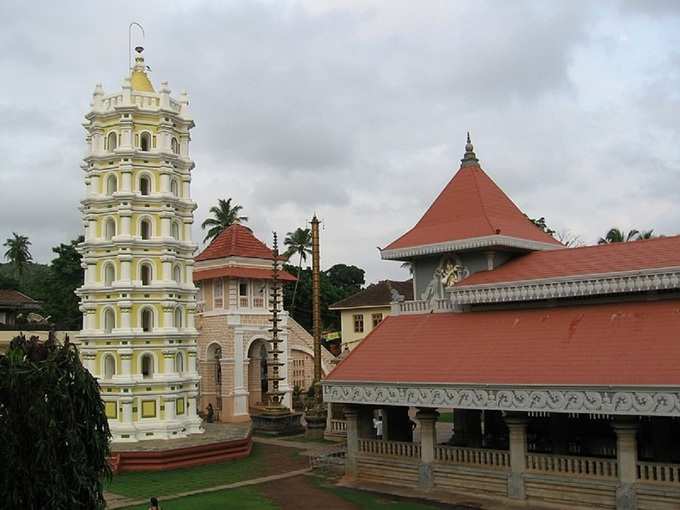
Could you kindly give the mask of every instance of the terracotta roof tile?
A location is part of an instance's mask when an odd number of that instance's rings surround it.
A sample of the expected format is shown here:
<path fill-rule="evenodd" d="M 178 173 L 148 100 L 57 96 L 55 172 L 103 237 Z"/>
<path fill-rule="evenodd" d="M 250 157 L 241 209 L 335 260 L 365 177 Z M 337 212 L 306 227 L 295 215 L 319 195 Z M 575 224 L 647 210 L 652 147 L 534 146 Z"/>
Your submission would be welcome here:
<path fill-rule="evenodd" d="M 199 261 L 235 256 L 239 257 L 268 259 L 273 259 L 272 250 L 254 236 L 250 229 L 240 224 L 233 224 L 218 235 L 194 260 Z"/>
<path fill-rule="evenodd" d="M 680 236 L 673 236 L 630 242 L 615 243 L 557 250 L 531 252 L 512 260 L 492 271 L 484 271 L 473 274 L 456 286 L 462 286 L 550 278 L 631 271 L 646 269 L 680 266 Z"/>
<path fill-rule="evenodd" d="M 387 246 L 385 250 L 397 249 L 499 234 L 527 240 L 559 245 L 558 241 L 534 225 L 482 169 L 478 164 L 461 167 L 416 225 L 405 234 Z"/>
<path fill-rule="evenodd" d="M 413 279 L 405 281 L 396 281 L 386 280 L 370 285 L 366 288 L 344 299 L 332 304 L 328 309 L 354 308 L 356 307 L 379 306 L 389 306 L 392 300 L 392 289 L 394 289 L 407 300 L 413 300 Z"/>
<path fill-rule="evenodd" d="M 327 376 L 330 381 L 411 382 L 463 384 L 566 385 L 680 385 L 680 343 L 677 338 L 680 327 L 680 300 L 578 306 L 555 308 L 389 316 L 343 361 Z"/>
<path fill-rule="evenodd" d="M 193 274 L 193 278 L 194 282 L 221 277 L 245 278 L 272 280 L 272 270 L 265 268 L 256 268 L 232 266 L 230 267 L 224 267 L 196 270 Z M 279 279 L 283 281 L 295 281 L 296 277 L 283 270 L 279 274 Z"/>
<path fill-rule="evenodd" d="M 11 289 L 0 289 L 0 305 L 39 305 L 39 302 L 17 290 Z"/>

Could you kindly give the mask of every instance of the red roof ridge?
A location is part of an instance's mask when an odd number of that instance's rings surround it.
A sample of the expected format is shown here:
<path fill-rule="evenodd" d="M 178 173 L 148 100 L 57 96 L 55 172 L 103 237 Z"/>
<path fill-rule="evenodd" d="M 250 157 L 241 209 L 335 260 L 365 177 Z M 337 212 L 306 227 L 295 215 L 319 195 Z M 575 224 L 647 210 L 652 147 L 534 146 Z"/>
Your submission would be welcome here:
<path fill-rule="evenodd" d="M 488 215 L 485 202 L 481 199 L 481 192 L 479 187 L 478 176 L 477 172 L 473 172 L 475 168 L 481 172 L 483 172 L 481 166 L 477 163 L 469 167 L 472 172 L 473 177 L 473 181 L 481 207 L 484 216 L 491 230 L 495 232 L 501 233 L 500 229 L 496 229 L 489 218 Z"/>
<path fill-rule="evenodd" d="M 251 229 L 238 223 L 234 223 L 225 229 L 211 241 L 209 245 L 198 254 L 195 259 L 197 261 L 209 260 L 235 256 L 247 258 L 273 259 L 273 252 L 267 245 L 255 237 Z"/>

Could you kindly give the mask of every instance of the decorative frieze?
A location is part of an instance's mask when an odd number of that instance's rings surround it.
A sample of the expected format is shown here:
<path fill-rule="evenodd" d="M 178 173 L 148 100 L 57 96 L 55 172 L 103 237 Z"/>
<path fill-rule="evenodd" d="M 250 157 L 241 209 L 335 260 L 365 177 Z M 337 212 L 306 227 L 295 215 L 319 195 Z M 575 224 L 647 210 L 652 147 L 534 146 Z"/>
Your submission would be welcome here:
<path fill-rule="evenodd" d="M 599 295 L 628 293 L 680 289 L 680 267 L 638 270 L 636 271 L 598 274 L 546 279 L 541 279 L 463 286 L 453 286 L 446 289 L 450 296 L 451 302 L 455 305 L 511 302 L 581 297 Z"/>
<path fill-rule="evenodd" d="M 618 388 L 534 387 L 430 385 L 420 384 L 348 383 L 325 381 L 323 385 L 324 401 L 333 403 L 432 407 L 529 412 L 533 411 L 623 415 L 668 416 L 680 416 L 680 388 Z"/>

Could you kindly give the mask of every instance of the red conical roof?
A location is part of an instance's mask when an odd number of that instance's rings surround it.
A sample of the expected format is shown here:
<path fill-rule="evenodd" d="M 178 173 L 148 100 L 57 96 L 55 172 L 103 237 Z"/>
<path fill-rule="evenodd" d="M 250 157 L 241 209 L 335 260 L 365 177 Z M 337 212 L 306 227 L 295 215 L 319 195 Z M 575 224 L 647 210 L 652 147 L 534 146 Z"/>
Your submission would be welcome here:
<path fill-rule="evenodd" d="M 240 224 L 232 224 L 217 236 L 194 260 L 199 261 L 229 257 L 240 257 L 266 259 L 273 259 L 273 254 L 272 250 L 254 236 L 250 229 Z"/>
<path fill-rule="evenodd" d="M 405 234 L 387 246 L 384 250 L 396 250 L 490 236 L 499 236 L 515 238 L 524 241 L 543 243 L 557 247 L 562 246 L 558 241 L 535 226 L 481 168 L 472 150 L 472 145 L 468 143 L 466 155 L 461 167 L 416 225 Z"/>

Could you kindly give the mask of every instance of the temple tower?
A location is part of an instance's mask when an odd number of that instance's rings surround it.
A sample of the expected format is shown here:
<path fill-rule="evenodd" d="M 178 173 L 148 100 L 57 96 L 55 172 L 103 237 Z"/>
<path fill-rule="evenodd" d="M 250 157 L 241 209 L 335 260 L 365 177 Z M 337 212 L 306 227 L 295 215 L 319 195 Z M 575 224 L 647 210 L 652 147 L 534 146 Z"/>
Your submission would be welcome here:
<path fill-rule="evenodd" d="M 86 197 L 81 202 L 86 237 L 80 247 L 85 271 L 84 285 L 78 290 L 83 314 L 83 328 L 78 338 L 83 362 L 99 381 L 114 442 L 180 437 L 202 431 L 196 405 L 199 379 L 196 366 L 195 289 L 193 282 L 193 253 L 196 247 L 191 238 L 191 226 L 196 205 L 190 198 L 191 172 L 195 166 L 189 155 L 190 129 L 195 126 L 188 110 L 188 97 L 184 91 L 177 100 L 172 98 L 166 81 L 156 93 L 147 73 L 141 48 L 137 47 L 134 69 L 123 79 L 122 91 L 105 95 L 101 85 L 96 86 L 86 123 L 88 149 L 82 168 L 85 173 Z"/>

